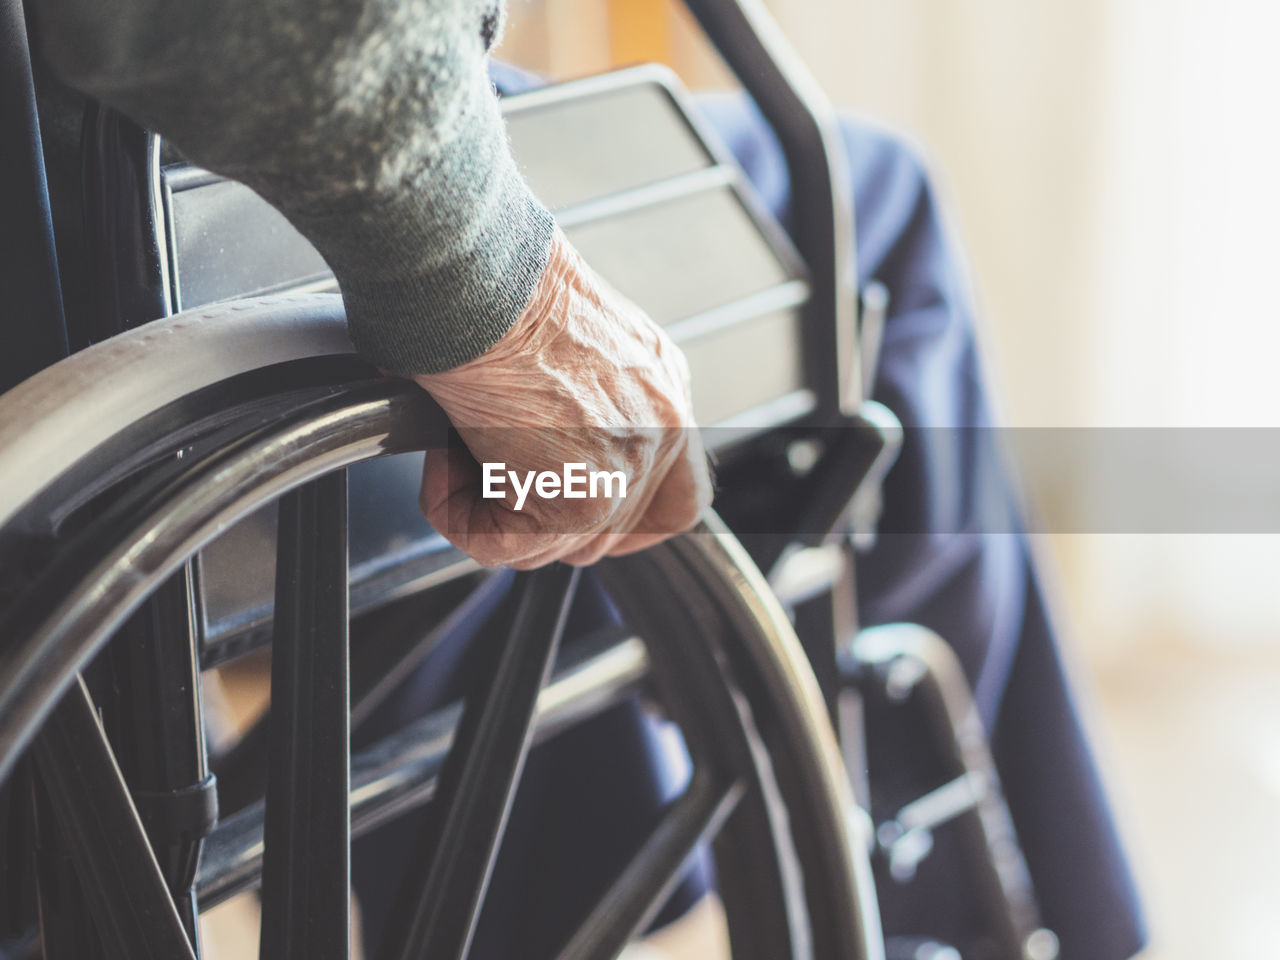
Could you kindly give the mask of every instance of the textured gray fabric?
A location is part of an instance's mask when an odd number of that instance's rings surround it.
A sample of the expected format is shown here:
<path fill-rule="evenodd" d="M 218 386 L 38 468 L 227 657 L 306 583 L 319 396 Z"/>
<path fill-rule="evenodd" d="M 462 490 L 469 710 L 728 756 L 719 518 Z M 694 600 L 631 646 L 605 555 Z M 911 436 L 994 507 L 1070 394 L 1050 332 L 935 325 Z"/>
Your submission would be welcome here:
<path fill-rule="evenodd" d="M 487 51 L 500 27 L 494 0 L 36 0 L 33 6 L 45 55 L 66 81 L 159 131 L 195 162 L 246 183 L 283 212 L 326 258 L 342 286 L 353 340 L 364 357 L 396 373 L 436 373 L 478 356 L 502 336 L 521 312 L 546 262 L 554 222 L 517 174 L 486 68 Z"/>

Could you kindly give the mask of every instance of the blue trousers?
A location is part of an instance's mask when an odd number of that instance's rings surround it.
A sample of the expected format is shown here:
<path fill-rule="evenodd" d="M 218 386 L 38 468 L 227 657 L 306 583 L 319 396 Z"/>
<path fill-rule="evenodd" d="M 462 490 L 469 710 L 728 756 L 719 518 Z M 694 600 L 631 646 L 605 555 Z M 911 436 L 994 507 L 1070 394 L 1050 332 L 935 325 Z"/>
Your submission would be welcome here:
<path fill-rule="evenodd" d="M 908 427 L 951 427 L 926 444 L 907 443 L 884 488 L 883 535 L 857 568 L 862 623 L 913 621 L 929 626 L 954 645 L 974 689 L 1047 923 L 1061 938 L 1063 960 L 1124 960 L 1139 951 L 1145 938 L 1137 895 L 1068 682 L 1026 538 L 1021 533 L 1013 491 L 1003 498 L 1008 523 L 991 524 L 990 490 L 1009 487 L 991 425 L 963 260 L 952 247 L 934 191 L 920 159 L 898 139 L 852 119 L 841 125 L 851 165 L 856 215 L 859 286 L 875 278 L 887 286 L 891 298 L 874 394 Z M 663 803 L 682 788 L 685 771 L 636 704 L 627 704 L 535 751 L 527 767 L 474 949 L 475 957 L 548 956 L 654 821 Z M 789 226 L 787 170 L 777 142 L 749 100 L 717 95 L 698 104 L 777 217 Z M 352 871 L 370 944 L 378 938 L 396 877 L 403 868 L 410 817 L 383 828 L 357 844 Z M 467 637 L 435 651 L 385 719 L 402 720 L 439 701 Z M 588 587 L 573 616 L 583 630 L 612 615 L 607 602 Z M 705 870 L 694 870 L 667 911 L 673 916 L 712 881 Z M 495 78 L 505 93 L 533 85 L 526 76 L 495 65 Z M 884 891 L 887 924 L 892 926 L 892 891 Z"/>
<path fill-rule="evenodd" d="M 992 740 L 996 762 L 1047 924 L 1060 936 L 1063 960 L 1122 960 L 1135 954 L 1146 940 L 1138 896 L 1082 725 L 1032 556 L 998 442 L 986 391 L 968 280 L 925 167 L 913 150 L 892 135 L 851 118 L 841 124 L 852 173 L 859 287 L 879 279 L 891 297 L 873 396 L 896 413 L 908 432 L 902 455 L 886 479 L 880 537 L 858 565 L 859 614 L 864 625 L 906 621 L 925 624 L 949 641 L 961 659 Z M 701 106 L 774 214 L 789 225 L 787 169 L 779 146 L 750 100 L 718 95 Z M 993 507 L 993 491 L 1005 491 Z"/>

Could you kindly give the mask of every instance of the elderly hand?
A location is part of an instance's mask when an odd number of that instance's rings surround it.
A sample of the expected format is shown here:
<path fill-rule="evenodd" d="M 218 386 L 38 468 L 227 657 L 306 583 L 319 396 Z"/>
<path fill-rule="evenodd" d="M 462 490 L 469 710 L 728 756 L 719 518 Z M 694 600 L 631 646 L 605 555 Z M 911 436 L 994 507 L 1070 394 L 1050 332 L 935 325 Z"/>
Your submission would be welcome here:
<path fill-rule="evenodd" d="M 712 490 L 705 455 L 693 421 L 686 358 L 661 328 L 594 274 L 557 230 L 547 265 L 527 307 L 509 332 L 485 354 L 448 372 L 413 377 L 434 397 L 452 421 L 467 448 L 427 452 L 420 503 L 427 520 L 450 541 L 482 563 L 528 569 L 558 560 L 577 565 L 645 548 L 690 527 L 711 501 Z M 627 479 L 625 495 L 567 498 L 544 485 L 545 497 L 526 485 L 523 499 L 512 482 L 488 487 L 501 498 L 484 497 L 484 463 L 504 463 L 503 475 L 523 485 L 535 471 L 563 474 L 566 464 L 583 464 L 586 471 L 621 471 Z"/>

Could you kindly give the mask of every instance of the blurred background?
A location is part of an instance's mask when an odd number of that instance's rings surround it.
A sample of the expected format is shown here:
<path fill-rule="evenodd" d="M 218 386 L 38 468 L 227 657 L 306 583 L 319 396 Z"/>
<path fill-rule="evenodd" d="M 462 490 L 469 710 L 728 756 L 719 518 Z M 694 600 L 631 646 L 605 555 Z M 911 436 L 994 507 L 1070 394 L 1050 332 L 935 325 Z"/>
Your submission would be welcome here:
<path fill-rule="evenodd" d="M 1280 125 L 1278 121 L 1280 8 L 1250 0 L 1093 0 L 1036 4 L 1002 0 L 771 0 L 773 14 L 836 103 L 898 128 L 920 145 L 950 201 L 954 229 L 968 252 L 980 303 L 989 370 L 1005 423 L 1020 427 L 1156 428 L 1280 427 L 1280 312 L 1272 289 L 1280 255 Z M 1280 592 L 1280 535 L 1097 532 L 1089 528 L 1089 462 L 1047 472 L 1025 463 L 1027 494 L 1048 533 L 1039 535 L 1117 806 L 1147 897 L 1154 942 L 1148 960 L 1241 960 L 1280 955 Z M 730 81 L 676 0 L 513 0 L 501 57 L 563 79 L 640 61 L 665 61 L 693 88 L 724 88 Z"/>

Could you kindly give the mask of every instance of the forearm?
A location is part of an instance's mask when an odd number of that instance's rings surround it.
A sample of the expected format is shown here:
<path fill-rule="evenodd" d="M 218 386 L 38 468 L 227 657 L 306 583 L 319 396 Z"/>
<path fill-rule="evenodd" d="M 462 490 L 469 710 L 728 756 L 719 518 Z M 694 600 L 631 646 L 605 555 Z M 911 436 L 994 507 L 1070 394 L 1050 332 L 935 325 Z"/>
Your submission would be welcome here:
<path fill-rule="evenodd" d="M 37 0 L 36 11 L 47 56 L 68 81 L 159 130 L 196 162 L 245 182 L 278 207 L 324 254 L 343 288 L 353 338 L 365 357 L 398 373 L 444 370 L 477 356 L 499 339 L 519 314 L 545 265 L 552 219 L 530 195 L 514 166 L 485 68 L 485 45 L 496 27 L 496 16 L 475 0 L 204 0 Z"/>

